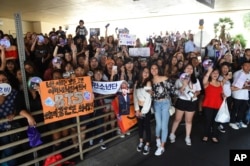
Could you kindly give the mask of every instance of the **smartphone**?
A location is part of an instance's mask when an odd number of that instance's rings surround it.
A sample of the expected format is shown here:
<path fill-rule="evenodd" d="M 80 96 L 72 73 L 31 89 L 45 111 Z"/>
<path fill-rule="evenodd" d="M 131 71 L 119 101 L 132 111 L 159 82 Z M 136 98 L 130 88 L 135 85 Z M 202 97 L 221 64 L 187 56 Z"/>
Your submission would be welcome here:
<path fill-rule="evenodd" d="M 115 70 L 117 73 L 117 66 L 112 66 L 112 70 Z"/>
<path fill-rule="evenodd" d="M 201 56 L 198 56 L 197 58 L 199 63 L 203 62 L 202 61 Z"/>
<path fill-rule="evenodd" d="M 233 72 L 228 72 L 229 79 L 232 79 L 232 75 L 233 77 L 232 73 Z"/>

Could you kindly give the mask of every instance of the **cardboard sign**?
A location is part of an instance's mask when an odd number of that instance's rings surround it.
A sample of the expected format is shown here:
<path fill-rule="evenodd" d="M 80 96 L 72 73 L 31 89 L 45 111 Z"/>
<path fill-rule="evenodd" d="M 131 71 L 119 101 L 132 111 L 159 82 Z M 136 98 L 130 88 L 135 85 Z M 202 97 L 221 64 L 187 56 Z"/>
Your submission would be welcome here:
<path fill-rule="evenodd" d="M 87 77 L 79 77 L 72 79 L 62 79 L 56 80 L 44 81 L 40 83 L 42 106 L 43 104 L 44 123 L 49 123 L 61 120 L 91 113 L 94 111 L 94 97 L 92 91 L 91 79 L 88 75 Z"/>
<path fill-rule="evenodd" d="M 129 55 L 132 56 L 136 57 L 140 56 L 141 57 L 149 57 L 150 55 L 150 48 L 148 47 L 143 47 L 141 48 L 129 48 Z"/>
<path fill-rule="evenodd" d="M 119 103 L 119 98 L 118 96 L 113 100 L 111 104 L 112 104 L 113 108 L 117 118 L 117 121 L 122 133 L 126 133 L 130 128 L 137 124 L 137 116 L 136 118 L 133 102 L 133 95 L 131 94 L 129 95 L 130 99 L 130 107 L 129 114 L 127 115 L 120 115 L 119 112 L 120 114 Z"/>
<path fill-rule="evenodd" d="M 134 46 L 136 41 L 136 35 L 126 34 L 119 34 L 119 45 L 125 45 Z"/>
<path fill-rule="evenodd" d="M 90 36 L 99 36 L 100 34 L 100 28 L 90 28 Z"/>
<path fill-rule="evenodd" d="M 5 83 L 1 83 L 0 86 L 0 95 L 6 96 L 10 94 L 12 89 L 10 85 L 10 84 Z"/>

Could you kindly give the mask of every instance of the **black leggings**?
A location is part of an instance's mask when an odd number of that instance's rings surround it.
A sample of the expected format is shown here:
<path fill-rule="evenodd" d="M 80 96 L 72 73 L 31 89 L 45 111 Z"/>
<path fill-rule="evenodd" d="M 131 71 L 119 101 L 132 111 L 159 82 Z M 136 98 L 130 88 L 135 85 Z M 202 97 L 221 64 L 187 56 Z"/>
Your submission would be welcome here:
<path fill-rule="evenodd" d="M 218 133 L 217 128 L 218 124 L 215 122 L 215 118 L 217 114 L 218 110 L 216 109 L 211 108 L 203 107 L 203 109 L 205 117 L 204 135 L 205 137 L 209 137 L 209 136 L 218 138 Z"/>
<path fill-rule="evenodd" d="M 138 121 L 138 126 L 139 138 L 143 138 L 143 135 L 145 129 L 146 137 L 146 142 L 149 142 L 150 144 L 151 140 L 151 129 L 150 125 L 151 115 L 151 111 L 150 111 L 144 116 L 146 117 L 138 118 L 137 117 Z M 140 110 L 142 109 L 141 105 L 140 108 L 139 106 Z"/>
<path fill-rule="evenodd" d="M 244 123 L 245 119 L 246 112 L 248 108 L 248 100 L 242 100 L 234 99 L 233 102 L 233 108 L 231 112 L 231 118 L 230 122 L 232 123 L 239 122 L 243 121 Z"/>

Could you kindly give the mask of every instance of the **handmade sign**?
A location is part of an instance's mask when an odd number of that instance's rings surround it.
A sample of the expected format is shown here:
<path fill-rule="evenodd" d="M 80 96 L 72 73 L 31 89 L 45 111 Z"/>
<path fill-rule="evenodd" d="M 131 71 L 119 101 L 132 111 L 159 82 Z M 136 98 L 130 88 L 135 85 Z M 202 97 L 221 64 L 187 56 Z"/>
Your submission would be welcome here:
<path fill-rule="evenodd" d="M 125 45 L 134 46 L 136 41 L 136 35 L 126 34 L 120 34 L 119 37 L 119 45 Z"/>
<path fill-rule="evenodd" d="M 100 28 L 90 28 L 90 36 L 99 36 L 100 34 Z"/>
<path fill-rule="evenodd" d="M 88 114 L 94 112 L 94 97 L 92 91 L 91 78 L 88 76 L 84 77 L 77 77 L 73 79 L 62 79 L 56 80 L 44 81 L 40 83 L 41 95 L 41 99 L 43 107 L 43 111 L 45 123 L 49 123 L 69 118 Z"/>

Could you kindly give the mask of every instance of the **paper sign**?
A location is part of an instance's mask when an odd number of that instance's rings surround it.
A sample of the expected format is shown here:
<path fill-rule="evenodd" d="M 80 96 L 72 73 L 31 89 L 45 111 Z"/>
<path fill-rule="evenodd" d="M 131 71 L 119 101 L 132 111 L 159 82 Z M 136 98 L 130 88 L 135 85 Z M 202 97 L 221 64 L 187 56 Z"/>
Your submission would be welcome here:
<path fill-rule="evenodd" d="M 242 89 L 247 80 L 246 74 L 242 72 L 240 72 L 238 76 L 234 81 L 232 85 L 236 87 L 241 89 L 241 87 Z"/>
<path fill-rule="evenodd" d="M 100 34 L 100 28 L 90 28 L 90 36 L 99 36 Z"/>
<path fill-rule="evenodd" d="M 1 83 L 0 86 L 0 95 L 6 96 L 10 94 L 12 89 L 10 85 L 6 83 Z"/>
<path fill-rule="evenodd" d="M 132 56 L 139 57 L 137 56 L 144 57 L 149 57 L 150 55 L 150 48 L 148 47 L 143 47 L 141 48 L 129 48 L 129 55 Z"/>
<path fill-rule="evenodd" d="M 134 46 L 136 41 L 136 35 L 126 34 L 119 34 L 119 45 L 127 45 Z"/>
<path fill-rule="evenodd" d="M 91 113 L 94 111 L 94 97 L 92 91 L 91 78 L 88 76 L 84 77 L 77 77 L 73 79 L 62 79 L 56 80 L 44 81 L 40 83 L 41 95 L 41 100 L 43 107 L 44 123 L 49 123 L 61 120 Z"/>

